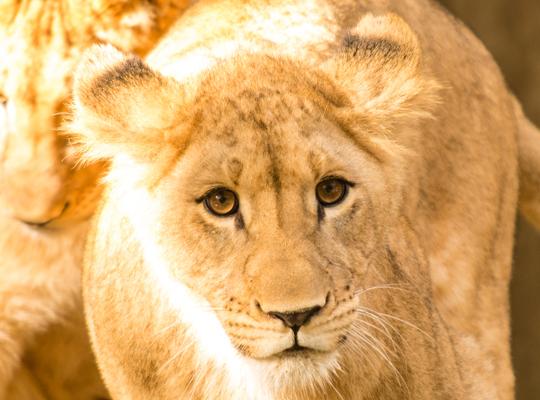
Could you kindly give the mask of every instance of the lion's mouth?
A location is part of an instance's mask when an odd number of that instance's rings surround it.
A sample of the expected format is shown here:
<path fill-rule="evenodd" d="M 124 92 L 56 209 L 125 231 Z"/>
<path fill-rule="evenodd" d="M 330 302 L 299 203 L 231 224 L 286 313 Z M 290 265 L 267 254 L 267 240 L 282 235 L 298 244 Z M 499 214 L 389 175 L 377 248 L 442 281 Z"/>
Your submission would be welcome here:
<path fill-rule="evenodd" d="M 295 343 L 295 344 L 282 352 L 287 353 L 292 353 L 296 352 L 307 351 L 311 350 L 310 348 L 298 345 L 298 343 Z"/>
<path fill-rule="evenodd" d="M 316 352 L 321 352 L 310 347 L 304 346 L 299 344 L 298 339 L 296 332 L 295 331 L 294 338 L 294 344 L 288 348 L 287 348 L 279 353 L 277 354 L 280 356 L 288 356 L 307 355 L 312 354 Z"/>
<path fill-rule="evenodd" d="M 311 358 L 316 355 L 322 353 L 311 348 L 298 345 L 294 345 L 274 355 L 272 358 L 275 358 L 283 360 L 286 359 L 302 359 Z"/>

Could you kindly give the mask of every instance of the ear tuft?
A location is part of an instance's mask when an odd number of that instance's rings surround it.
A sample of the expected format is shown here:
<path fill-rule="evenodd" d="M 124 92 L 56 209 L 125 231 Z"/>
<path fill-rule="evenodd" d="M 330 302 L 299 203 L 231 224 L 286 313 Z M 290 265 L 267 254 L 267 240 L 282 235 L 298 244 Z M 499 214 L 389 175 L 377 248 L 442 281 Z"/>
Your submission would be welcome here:
<path fill-rule="evenodd" d="M 74 75 L 78 84 L 85 84 L 85 78 L 94 76 L 99 73 L 103 73 L 114 68 L 118 64 L 123 62 L 126 58 L 125 54 L 119 51 L 111 45 L 94 45 L 84 52 L 79 62 Z"/>
<path fill-rule="evenodd" d="M 394 14 L 378 16 L 366 14 L 355 28 L 345 37 L 339 54 L 326 65 L 326 69 L 335 80 L 349 93 L 357 110 L 375 117 L 389 125 L 397 118 L 426 116 L 437 101 L 438 84 L 422 70 L 422 52 L 417 36 L 402 18 Z"/>
<path fill-rule="evenodd" d="M 74 91 L 76 104 L 85 107 L 98 111 L 107 111 L 107 107 L 102 107 L 109 102 L 109 96 L 114 95 L 114 91 L 119 89 L 123 86 L 138 84 L 136 80 L 151 76 L 152 72 L 141 60 L 134 56 L 129 57 L 114 48 L 110 45 L 95 45 L 84 53 L 76 69 L 74 76 Z"/>
<path fill-rule="evenodd" d="M 184 91 L 179 83 L 152 70 L 138 57 L 125 55 L 111 46 L 96 45 L 85 52 L 79 64 L 74 77 L 73 106 L 73 119 L 69 128 L 84 146 L 86 159 L 109 159 L 123 153 L 140 159 L 141 157 L 152 158 L 167 141 L 172 141 L 174 128 L 178 125 L 177 121 L 184 99 Z"/>

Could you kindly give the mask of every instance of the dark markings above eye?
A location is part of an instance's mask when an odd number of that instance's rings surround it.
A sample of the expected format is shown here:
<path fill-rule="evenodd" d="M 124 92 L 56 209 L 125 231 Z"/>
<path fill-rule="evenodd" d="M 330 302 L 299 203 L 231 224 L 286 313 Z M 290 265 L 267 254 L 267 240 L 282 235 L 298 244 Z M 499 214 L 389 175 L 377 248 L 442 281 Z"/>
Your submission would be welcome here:
<path fill-rule="evenodd" d="M 234 158 L 227 162 L 227 167 L 230 179 L 236 185 L 237 185 L 242 174 L 243 170 L 243 163 L 239 160 L 236 158 Z"/>

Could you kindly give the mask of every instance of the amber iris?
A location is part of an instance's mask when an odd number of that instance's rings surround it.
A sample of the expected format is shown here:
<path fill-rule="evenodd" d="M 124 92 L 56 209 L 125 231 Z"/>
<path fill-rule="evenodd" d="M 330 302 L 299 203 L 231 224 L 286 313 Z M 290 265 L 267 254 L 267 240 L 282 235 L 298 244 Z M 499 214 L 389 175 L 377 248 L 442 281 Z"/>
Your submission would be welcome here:
<path fill-rule="evenodd" d="M 319 203 L 325 207 L 328 207 L 336 205 L 342 202 L 345 198 L 348 192 L 348 184 L 343 179 L 337 178 L 329 178 L 325 179 L 318 184 L 316 188 L 316 196 Z"/>
<path fill-rule="evenodd" d="M 204 203 L 207 209 L 213 214 L 217 216 L 228 216 L 236 213 L 238 209 L 239 204 L 238 199 L 236 195 L 233 191 L 225 188 L 216 188 L 208 193 L 204 198 Z"/>

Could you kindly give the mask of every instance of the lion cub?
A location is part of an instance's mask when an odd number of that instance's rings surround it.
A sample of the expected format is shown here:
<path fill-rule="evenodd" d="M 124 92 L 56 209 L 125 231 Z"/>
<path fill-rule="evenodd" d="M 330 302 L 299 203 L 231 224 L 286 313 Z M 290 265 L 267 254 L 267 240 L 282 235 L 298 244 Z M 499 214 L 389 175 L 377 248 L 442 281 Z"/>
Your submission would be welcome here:
<path fill-rule="evenodd" d="M 105 395 L 86 335 L 82 312 L 80 283 L 83 246 L 89 219 L 95 209 L 100 190 L 96 183 L 104 166 L 97 164 L 84 168 L 77 165 L 73 150 L 60 126 L 70 102 L 72 70 L 85 49 L 96 43 L 112 43 L 126 50 L 145 55 L 188 4 L 187 0 L 126 1 L 120 0 L 1 0 L 0 6 L 0 399 L 28 400 L 51 399 L 94 399 Z"/>
<path fill-rule="evenodd" d="M 73 130 L 79 132 L 87 160 L 110 160 L 106 192 L 87 247 L 83 284 L 87 320 L 98 363 L 111 394 L 118 399 L 487 399 L 512 399 L 513 387 L 508 334 L 508 293 L 514 220 L 517 205 L 518 167 L 516 109 L 495 64 L 480 43 L 462 26 L 430 2 L 419 0 L 364 1 L 222 1 L 202 1 L 181 18 L 145 62 L 107 47 L 93 47 L 79 67 L 75 77 Z"/>

